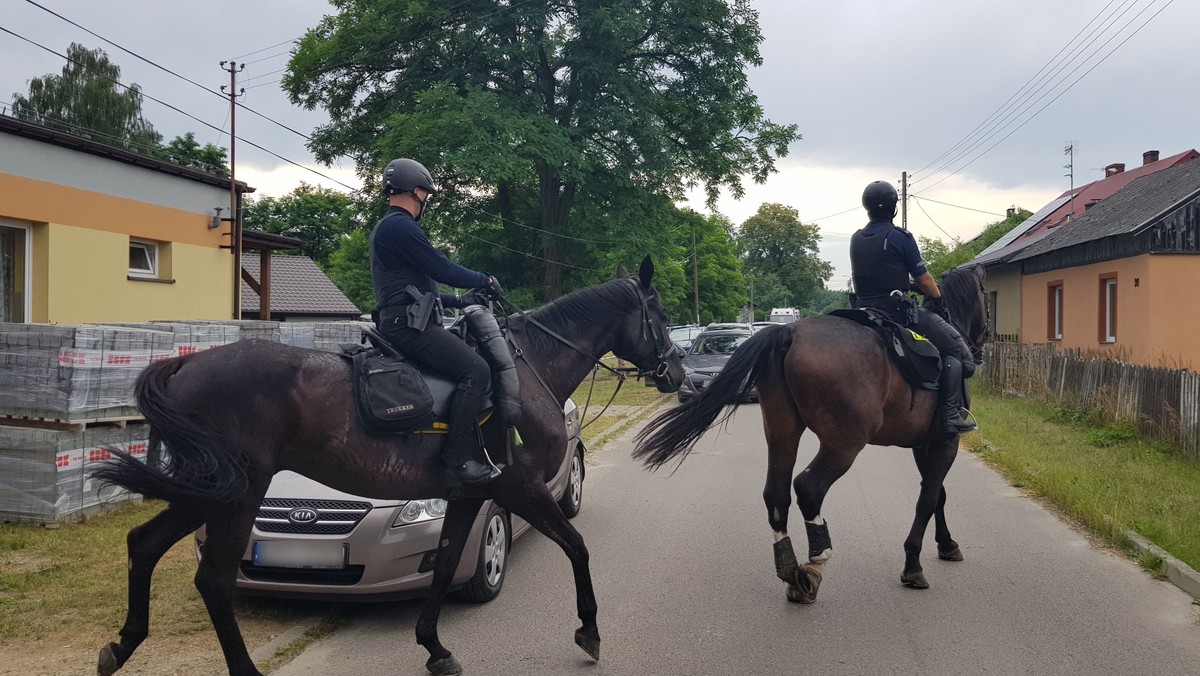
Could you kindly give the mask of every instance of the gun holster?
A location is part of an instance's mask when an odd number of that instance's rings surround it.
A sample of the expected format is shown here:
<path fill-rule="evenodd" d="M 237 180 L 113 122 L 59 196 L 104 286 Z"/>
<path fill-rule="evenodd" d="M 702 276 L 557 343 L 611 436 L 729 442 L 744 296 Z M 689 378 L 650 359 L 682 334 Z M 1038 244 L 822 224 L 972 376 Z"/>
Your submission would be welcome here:
<path fill-rule="evenodd" d="M 440 296 L 435 292 L 429 292 L 422 294 L 415 286 L 409 285 L 405 291 L 412 298 L 412 302 L 407 305 L 407 327 L 420 331 L 424 331 L 431 319 L 436 314 L 440 316 Z"/>

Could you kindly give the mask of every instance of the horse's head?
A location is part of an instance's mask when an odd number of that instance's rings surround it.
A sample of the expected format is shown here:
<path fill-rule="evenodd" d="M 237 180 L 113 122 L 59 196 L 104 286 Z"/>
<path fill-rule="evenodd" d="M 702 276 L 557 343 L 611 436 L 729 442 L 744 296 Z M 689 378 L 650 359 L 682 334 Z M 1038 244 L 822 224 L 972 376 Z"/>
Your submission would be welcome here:
<path fill-rule="evenodd" d="M 639 311 L 628 314 L 616 332 L 617 344 L 612 352 L 620 358 L 633 363 L 641 371 L 654 374 L 657 389 L 664 393 L 676 391 L 683 380 L 683 370 L 678 353 L 669 337 L 667 315 L 659 294 L 652 284 L 654 268 L 651 258 L 647 255 L 642 263 L 637 278 L 630 277 L 623 264 L 618 267 L 617 279 L 629 279 L 636 290 L 640 303 Z"/>
<path fill-rule="evenodd" d="M 984 285 L 985 273 L 983 266 L 976 265 L 968 268 L 956 268 L 945 273 L 940 280 L 940 284 L 952 324 L 956 327 L 968 344 L 976 363 L 982 363 L 983 347 L 988 338 L 988 317 L 989 309 Z"/>

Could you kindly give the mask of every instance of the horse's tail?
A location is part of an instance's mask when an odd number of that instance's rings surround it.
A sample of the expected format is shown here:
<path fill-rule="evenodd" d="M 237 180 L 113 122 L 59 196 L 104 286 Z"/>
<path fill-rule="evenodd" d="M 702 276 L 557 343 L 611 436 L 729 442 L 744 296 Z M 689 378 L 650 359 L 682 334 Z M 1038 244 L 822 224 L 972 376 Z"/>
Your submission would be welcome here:
<path fill-rule="evenodd" d="M 754 386 L 758 376 L 764 369 L 778 363 L 774 356 L 787 350 L 791 343 L 791 329 L 784 325 L 763 328 L 737 348 L 725 366 L 695 398 L 663 413 L 651 420 L 637 436 L 638 443 L 633 453 L 633 458 L 642 459 L 646 467 L 656 469 L 677 456 L 683 461 L 701 436 L 716 423 L 723 423 L 734 413 L 745 391 Z M 721 416 L 727 405 L 732 407 Z"/>
<path fill-rule="evenodd" d="M 241 454 L 220 443 L 198 415 L 183 403 L 172 398 L 167 391 L 167 384 L 191 356 L 184 356 L 153 363 L 140 374 L 134 387 L 138 406 L 150 426 L 150 437 L 145 462 L 120 449 L 111 448 L 112 458 L 92 472 L 92 476 L 104 482 L 115 484 L 146 497 L 187 504 L 207 504 L 229 502 L 243 493 L 248 483 L 244 461 Z M 166 454 L 160 446 L 165 442 Z"/>

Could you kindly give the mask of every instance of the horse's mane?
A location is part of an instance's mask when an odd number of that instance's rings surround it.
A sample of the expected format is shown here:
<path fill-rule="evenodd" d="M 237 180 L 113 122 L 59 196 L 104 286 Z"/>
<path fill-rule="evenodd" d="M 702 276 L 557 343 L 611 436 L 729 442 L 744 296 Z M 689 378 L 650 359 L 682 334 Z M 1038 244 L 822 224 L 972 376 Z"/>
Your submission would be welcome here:
<path fill-rule="evenodd" d="M 947 302 L 947 306 L 957 315 L 961 313 L 969 313 L 977 310 L 979 302 L 979 293 L 982 287 L 983 275 L 981 266 L 955 268 L 943 274 L 939 280 L 940 289 Z"/>
<path fill-rule="evenodd" d="M 611 280 L 602 284 L 573 292 L 527 313 L 533 319 L 553 329 L 560 334 L 569 330 L 572 325 L 594 323 L 598 317 L 614 318 L 628 312 L 632 303 L 637 301 L 630 294 L 637 279 L 625 277 Z M 524 337 L 532 349 L 547 349 L 559 344 L 558 340 L 541 330 L 525 328 Z"/>

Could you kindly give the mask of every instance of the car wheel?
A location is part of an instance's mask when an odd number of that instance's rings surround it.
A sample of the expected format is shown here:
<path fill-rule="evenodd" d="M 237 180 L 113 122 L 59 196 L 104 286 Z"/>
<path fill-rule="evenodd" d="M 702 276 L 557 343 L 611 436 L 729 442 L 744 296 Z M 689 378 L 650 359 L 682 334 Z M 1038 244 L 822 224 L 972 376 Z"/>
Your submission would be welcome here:
<path fill-rule="evenodd" d="M 476 574 L 459 590 L 459 595 L 463 600 L 474 603 L 482 603 L 490 601 L 497 597 L 502 588 L 507 568 L 507 558 L 511 541 L 509 522 L 505 511 L 493 503 L 488 511 L 479 550 Z"/>
<path fill-rule="evenodd" d="M 581 510 L 584 470 L 583 448 L 579 444 L 573 454 L 568 472 L 566 489 L 558 503 L 561 510 L 567 518 L 574 518 Z"/>

